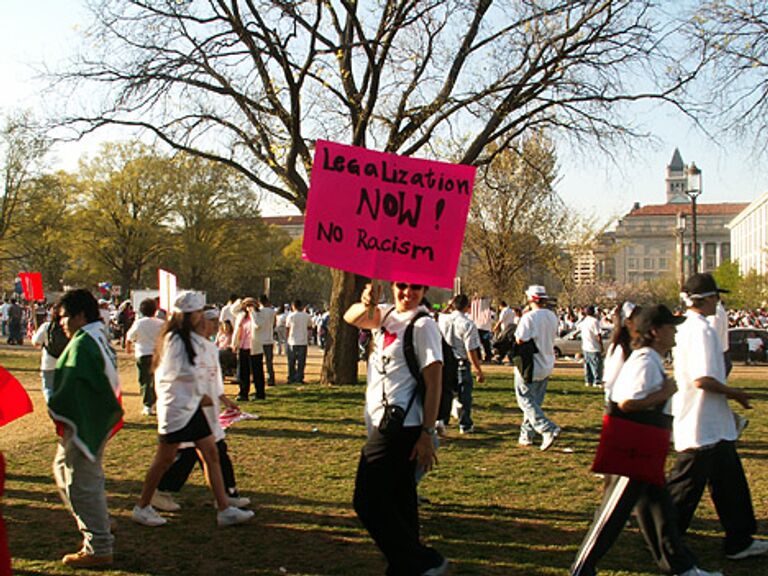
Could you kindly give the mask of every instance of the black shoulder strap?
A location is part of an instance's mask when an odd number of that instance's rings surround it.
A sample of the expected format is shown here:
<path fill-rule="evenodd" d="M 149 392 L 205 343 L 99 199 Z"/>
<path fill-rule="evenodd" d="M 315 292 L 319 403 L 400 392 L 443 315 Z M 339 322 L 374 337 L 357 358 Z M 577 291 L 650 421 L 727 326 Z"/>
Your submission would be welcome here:
<path fill-rule="evenodd" d="M 403 343 L 403 348 L 405 359 L 411 373 L 418 383 L 418 387 L 424 387 L 423 377 L 419 368 L 418 360 L 416 355 L 413 336 L 414 326 L 419 319 L 429 315 L 429 313 L 422 310 L 417 313 L 411 320 L 405 329 Z"/>

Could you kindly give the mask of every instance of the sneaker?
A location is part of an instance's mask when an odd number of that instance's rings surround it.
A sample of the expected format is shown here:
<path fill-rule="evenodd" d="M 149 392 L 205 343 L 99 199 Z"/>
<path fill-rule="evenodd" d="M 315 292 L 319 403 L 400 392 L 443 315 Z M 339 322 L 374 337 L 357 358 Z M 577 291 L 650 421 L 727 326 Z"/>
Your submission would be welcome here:
<path fill-rule="evenodd" d="M 250 498 L 238 496 L 227 496 L 228 506 L 238 508 L 244 508 L 248 506 L 251 502 Z M 214 508 L 218 508 L 218 503 L 214 499 L 212 502 Z"/>
<path fill-rule="evenodd" d="M 239 496 L 228 496 L 228 500 L 229 506 L 237 508 L 244 508 L 248 506 L 251 502 L 250 498 Z"/>
<path fill-rule="evenodd" d="M 246 396 L 237 395 L 236 400 L 238 402 L 246 402 L 248 401 L 248 397 Z"/>
<path fill-rule="evenodd" d="M 542 433 L 542 442 L 540 446 L 540 451 L 546 451 L 553 445 L 555 441 L 559 436 L 561 431 L 560 427 L 556 427 L 552 430 L 547 432 Z"/>
<path fill-rule="evenodd" d="M 158 510 L 168 512 L 175 512 L 181 509 L 181 507 L 173 498 L 172 493 L 158 490 L 153 495 L 151 501 L 152 507 Z"/>
<path fill-rule="evenodd" d="M 242 510 L 232 506 L 229 507 L 222 511 L 217 512 L 217 523 L 219 527 L 225 527 L 243 523 L 249 520 L 254 516 L 254 512 L 250 510 Z"/>
<path fill-rule="evenodd" d="M 525 447 L 533 445 L 533 441 L 528 439 L 519 439 L 518 442 L 519 445 Z"/>
<path fill-rule="evenodd" d="M 143 406 L 142 408 L 142 412 L 141 412 L 143 416 L 148 416 L 152 415 L 152 411 L 151 407 L 147 406 Z"/>
<path fill-rule="evenodd" d="M 133 508 L 132 515 L 132 520 L 139 524 L 152 527 L 161 526 L 167 522 L 167 520 L 158 514 L 151 504 L 143 508 L 142 508 L 137 505 Z"/>
<path fill-rule="evenodd" d="M 722 572 L 712 572 L 706 571 L 695 566 L 694 567 L 676 576 L 723 576 Z"/>
<path fill-rule="evenodd" d="M 727 558 L 733 560 L 739 560 L 754 556 L 765 554 L 768 550 L 768 541 L 762 540 L 754 539 L 748 547 L 738 553 L 725 555 Z"/>
<path fill-rule="evenodd" d="M 461 434 L 470 434 L 474 432 L 474 426 L 471 426 L 467 427 L 460 427 L 459 431 L 460 433 Z"/>
<path fill-rule="evenodd" d="M 447 558 L 443 558 L 441 563 L 437 566 L 431 568 L 422 573 L 422 576 L 441 576 L 447 574 L 449 562 Z"/>
<path fill-rule="evenodd" d="M 113 564 L 113 554 L 99 556 L 92 554 L 90 554 L 83 550 L 81 550 L 75 553 L 66 554 L 62 559 L 62 563 L 65 565 L 76 568 L 86 568 L 103 566 Z"/>

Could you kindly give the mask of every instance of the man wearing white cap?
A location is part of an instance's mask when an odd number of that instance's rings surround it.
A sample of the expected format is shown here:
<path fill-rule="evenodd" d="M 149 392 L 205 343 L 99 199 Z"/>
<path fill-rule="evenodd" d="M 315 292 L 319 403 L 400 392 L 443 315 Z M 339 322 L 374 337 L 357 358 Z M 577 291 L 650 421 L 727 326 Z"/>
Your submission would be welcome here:
<path fill-rule="evenodd" d="M 733 399 L 745 408 L 751 408 L 749 395 L 743 390 L 727 385 L 724 358 L 718 333 L 708 324 L 706 317 L 714 315 L 721 290 L 711 275 L 698 273 L 688 278 L 681 295 L 687 307 L 686 320 L 678 329 L 676 346 L 674 350 L 675 378 L 679 389 L 672 399 L 674 445 L 678 456 L 668 479 L 668 487 L 677 509 L 681 532 L 687 530 L 707 485 L 725 533 L 724 552 L 729 559 L 736 560 L 768 553 L 768 541 L 753 538 L 757 528 L 749 487 L 735 444 L 739 434 L 728 400 Z"/>
<path fill-rule="evenodd" d="M 555 362 L 554 341 L 557 335 L 558 323 L 556 315 L 547 308 L 548 295 L 544 286 L 532 284 L 525 293 L 531 310 L 522 316 L 515 333 L 516 344 L 520 347 L 532 342 L 535 347 L 532 371 L 521 370 L 517 365 L 515 369 L 515 391 L 518 404 L 524 415 L 520 430 L 519 443 L 525 446 L 533 444 L 535 433 L 542 435 L 541 451 L 549 449 L 560 434 L 560 428 L 545 416 L 542 408 L 549 377 L 553 370 Z"/>

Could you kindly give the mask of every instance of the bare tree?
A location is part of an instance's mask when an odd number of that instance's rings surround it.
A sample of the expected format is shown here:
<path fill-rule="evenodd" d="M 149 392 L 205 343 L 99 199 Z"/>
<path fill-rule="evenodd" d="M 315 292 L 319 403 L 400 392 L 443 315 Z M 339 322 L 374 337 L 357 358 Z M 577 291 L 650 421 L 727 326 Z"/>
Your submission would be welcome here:
<path fill-rule="evenodd" d="M 714 0 L 700 3 L 685 19 L 686 37 L 691 48 L 685 63 L 689 68 L 702 68 L 697 81 L 690 85 L 691 106 L 697 106 L 702 119 L 706 119 L 710 128 L 718 127 L 740 139 L 746 136 L 754 137 L 755 151 L 762 155 L 768 152 L 768 56 L 768 4 L 763 0 Z"/>
<path fill-rule="evenodd" d="M 622 105 L 646 99 L 674 102 L 675 95 L 690 78 L 681 76 L 665 86 L 655 85 L 650 71 L 672 62 L 664 46 L 666 30 L 654 18 L 654 1 L 646 0 L 384 0 L 378 2 L 285 0 L 102 0 L 94 4 L 95 21 L 87 50 L 59 80 L 90 91 L 91 98 L 68 98 L 69 104 L 91 103 L 65 115 L 64 123 L 81 134 L 109 124 L 146 129 L 173 147 L 230 165 L 267 191 L 305 209 L 314 140 L 319 137 L 406 155 L 450 155 L 463 163 L 483 165 L 530 130 L 546 127 L 607 147 L 638 134 Z M 356 299 L 365 279 L 334 270 L 330 331 L 336 336 L 324 360 L 323 381 L 339 383 L 356 382 L 355 332 L 340 319 L 344 309 Z M 103 89 L 98 99 L 93 98 L 95 84 Z"/>

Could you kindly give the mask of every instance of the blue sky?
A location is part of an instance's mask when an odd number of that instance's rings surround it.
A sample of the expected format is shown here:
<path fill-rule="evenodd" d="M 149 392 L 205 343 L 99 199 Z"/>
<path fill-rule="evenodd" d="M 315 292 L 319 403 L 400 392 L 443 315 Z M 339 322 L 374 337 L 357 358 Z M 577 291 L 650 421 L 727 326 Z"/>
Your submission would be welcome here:
<path fill-rule="evenodd" d="M 648 114 L 645 127 L 658 141 L 654 144 L 639 144 L 635 152 L 618 151 L 619 167 L 594 150 L 572 151 L 564 148 L 559 151 L 561 177 L 557 190 L 567 205 L 586 215 L 594 215 L 601 221 L 626 213 L 635 201 L 644 204 L 663 203 L 665 199 L 664 170 L 677 146 L 686 164 L 693 161 L 703 170 L 704 190 L 699 202 L 749 202 L 768 189 L 768 173 L 751 154 L 749 149 L 738 146 L 713 143 L 689 125 L 678 113 L 656 110 Z M 0 70 L 3 80 L 0 96 L 0 109 L 29 108 L 34 111 L 44 106 L 37 97 L 41 85 L 35 78 L 34 66 L 44 61 L 52 66 L 64 57 L 79 40 L 88 21 L 82 0 L 2 0 L 3 12 L 0 22 Z M 81 154 L 94 151 L 101 139 L 117 138 L 115 134 L 103 133 L 82 143 L 73 143 L 58 147 L 52 162 L 55 167 L 74 169 Z M 291 209 L 265 205 L 266 212 L 287 213 Z"/>

